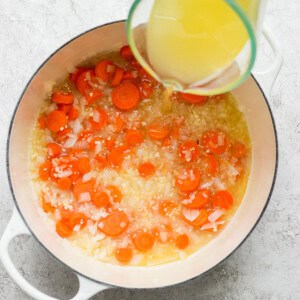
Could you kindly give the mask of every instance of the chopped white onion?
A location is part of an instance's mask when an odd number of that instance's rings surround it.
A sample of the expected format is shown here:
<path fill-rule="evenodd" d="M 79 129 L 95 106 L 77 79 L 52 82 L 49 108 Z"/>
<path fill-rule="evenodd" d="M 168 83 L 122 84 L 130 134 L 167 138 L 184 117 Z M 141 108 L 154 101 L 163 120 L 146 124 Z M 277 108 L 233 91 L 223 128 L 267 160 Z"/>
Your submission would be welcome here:
<path fill-rule="evenodd" d="M 77 140 L 77 136 L 71 136 L 73 137 L 69 137 L 63 145 L 64 148 L 72 148 L 75 144 Z"/>
<path fill-rule="evenodd" d="M 85 193 L 81 193 L 79 196 L 79 202 L 87 202 L 91 201 L 91 197 L 89 192 L 83 192 Z"/>
<path fill-rule="evenodd" d="M 100 121 L 100 115 L 98 111 L 94 111 L 93 116 L 93 121 L 97 123 L 101 122 Z"/>
<path fill-rule="evenodd" d="M 227 169 L 228 174 L 232 176 L 236 176 L 240 173 L 239 172 L 233 165 L 229 165 Z"/>
<path fill-rule="evenodd" d="M 222 190 L 226 189 L 226 187 L 224 183 L 218 178 L 215 178 L 214 181 L 214 185 L 217 190 Z"/>
<path fill-rule="evenodd" d="M 208 221 L 212 223 L 219 219 L 224 213 L 224 211 L 220 209 L 215 210 L 212 214 L 211 213 L 208 217 Z"/>
<path fill-rule="evenodd" d="M 62 178 L 69 177 L 71 174 L 72 176 L 72 171 L 70 170 L 65 170 L 67 171 L 58 172 L 57 175 L 58 178 Z"/>
<path fill-rule="evenodd" d="M 223 134 L 219 134 L 217 140 L 218 146 L 223 146 L 224 144 L 224 135 Z"/>
<path fill-rule="evenodd" d="M 131 75 L 132 73 L 133 78 L 137 78 L 138 76 L 138 71 L 137 70 L 133 70 L 132 72 L 131 70 Z"/>
<path fill-rule="evenodd" d="M 84 174 L 82 178 L 82 182 L 86 182 L 92 179 L 92 177 L 93 173 L 91 172 Z"/>
<path fill-rule="evenodd" d="M 76 135 L 81 131 L 82 127 L 82 126 L 79 120 L 77 119 L 73 121 L 72 120 L 72 124 L 70 121 L 70 125 L 72 129 L 74 134 Z"/>
<path fill-rule="evenodd" d="M 182 213 L 187 220 L 191 222 L 192 222 L 198 217 L 200 213 L 199 210 L 195 209 L 184 208 L 183 210 L 182 208 Z"/>

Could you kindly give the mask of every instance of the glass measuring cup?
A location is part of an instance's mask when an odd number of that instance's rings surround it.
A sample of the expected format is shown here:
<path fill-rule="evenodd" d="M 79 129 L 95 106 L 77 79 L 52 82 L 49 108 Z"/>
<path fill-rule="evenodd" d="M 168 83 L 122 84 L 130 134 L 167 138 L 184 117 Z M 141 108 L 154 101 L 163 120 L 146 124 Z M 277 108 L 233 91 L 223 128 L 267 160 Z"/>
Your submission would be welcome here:
<path fill-rule="evenodd" d="M 240 50 L 231 60 L 215 69 L 211 69 L 204 77 L 200 78 L 195 77 L 187 83 L 181 78 L 176 77 L 175 73 L 162 72 L 158 65 L 154 63 L 149 52 L 147 35 L 152 14 L 157 1 L 173 3 L 181 4 L 179 2 L 187 0 L 175 0 L 174 2 L 166 0 L 135 0 L 130 10 L 127 22 L 127 34 L 130 46 L 136 58 L 149 74 L 166 86 L 171 86 L 174 90 L 188 93 L 204 95 L 211 95 L 223 93 L 231 90 L 243 82 L 249 75 L 254 64 L 256 53 L 256 41 L 255 34 L 259 29 L 261 21 L 261 12 L 266 1 L 262 0 L 210 0 L 209 5 L 212 3 L 225 5 L 227 10 L 232 14 L 237 21 L 237 26 L 244 31 L 245 38 L 243 46 Z M 177 48 L 169 55 L 163 55 L 164 62 L 167 61 L 168 65 L 172 66 L 184 56 L 189 56 L 189 49 L 184 53 L 180 53 L 180 55 L 173 55 Z M 214 20 L 214 11 L 212 11 L 210 22 L 221 22 L 217 18 L 221 16 L 219 10 Z M 208 0 L 197 0 L 197 2 L 190 1 L 191 5 L 198 5 L 202 2 L 206 4 Z M 164 18 L 173 18 L 175 15 L 168 15 L 168 10 L 164 10 Z M 197 68 L 197 58 L 195 64 L 191 69 Z M 196 28 L 196 34 L 203 34 L 200 29 L 199 33 Z M 197 11 L 197 15 L 201 17 L 201 11 Z M 180 75 L 184 72 L 176 72 Z M 190 70 L 180 69 L 187 72 Z"/>

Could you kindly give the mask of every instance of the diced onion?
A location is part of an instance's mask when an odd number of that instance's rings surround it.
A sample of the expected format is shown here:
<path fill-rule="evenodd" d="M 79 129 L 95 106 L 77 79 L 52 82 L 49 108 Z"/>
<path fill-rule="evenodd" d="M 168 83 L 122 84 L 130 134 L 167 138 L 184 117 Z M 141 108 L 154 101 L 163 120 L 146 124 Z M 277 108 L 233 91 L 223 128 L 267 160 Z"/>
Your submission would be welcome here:
<path fill-rule="evenodd" d="M 89 192 L 83 192 L 85 193 L 81 193 L 79 196 L 79 202 L 87 202 L 91 201 L 91 197 Z"/>
<path fill-rule="evenodd" d="M 100 115 L 98 111 L 94 111 L 93 116 L 93 121 L 97 123 L 101 122 L 100 121 Z"/>
<path fill-rule="evenodd" d="M 214 181 L 214 186 L 215 186 L 217 190 L 222 190 L 226 189 L 226 187 L 224 183 L 218 178 L 215 178 Z"/>
<path fill-rule="evenodd" d="M 93 173 L 91 172 L 84 174 L 82 178 L 82 182 L 86 182 L 92 179 L 92 177 Z"/>
<path fill-rule="evenodd" d="M 192 222 L 198 217 L 200 213 L 199 210 L 195 209 L 191 209 L 185 208 L 183 210 L 182 208 L 182 213 L 187 220 L 191 222 Z"/>
<path fill-rule="evenodd" d="M 77 136 L 71 136 L 73 137 L 69 137 L 63 145 L 64 148 L 72 148 L 75 144 L 77 140 Z"/>
<path fill-rule="evenodd" d="M 210 214 L 208 218 L 209 222 L 213 223 L 214 222 L 220 218 L 224 213 L 224 211 L 220 209 L 218 209 L 215 211 L 211 214 Z"/>
<path fill-rule="evenodd" d="M 64 178 L 69 176 L 72 175 L 72 171 L 70 170 L 65 170 L 67 171 L 58 172 L 57 175 L 58 178 Z"/>
<path fill-rule="evenodd" d="M 107 73 L 113 73 L 115 70 L 115 66 L 110 64 L 107 66 L 106 72 L 107 70 Z"/>

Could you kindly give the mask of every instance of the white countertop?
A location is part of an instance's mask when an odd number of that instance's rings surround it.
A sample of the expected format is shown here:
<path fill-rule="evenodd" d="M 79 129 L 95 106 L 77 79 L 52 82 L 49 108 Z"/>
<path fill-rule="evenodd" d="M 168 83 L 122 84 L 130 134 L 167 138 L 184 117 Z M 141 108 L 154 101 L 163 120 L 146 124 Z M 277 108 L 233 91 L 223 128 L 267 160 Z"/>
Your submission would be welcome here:
<path fill-rule="evenodd" d="M 284 53 L 284 64 L 274 87 L 269 101 L 276 123 L 279 141 L 279 163 L 276 183 L 270 203 L 260 222 L 246 242 L 230 257 L 208 273 L 192 281 L 168 288 L 152 290 L 135 290 L 115 289 L 104 291 L 92 299 L 252 299 L 299 299 L 300 289 L 300 104 L 300 0 L 270 0 L 265 21 L 271 27 L 282 46 Z M 5 155 L 7 133 L 10 119 L 20 94 L 33 73 L 48 56 L 61 45 L 77 35 L 95 26 L 115 20 L 125 19 L 131 2 L 126 0 L 19 0 L 9 1 L 1 0 L 0 5 L 0 162 L 0 234 L 2 234 L 11 215 L 13 202 L 7 181 Z M 12 256 L 21 273 L 31 282 L 45 292 L 62 299 L 68 299 L 77 292 L 73 274 L 49 257 L 33 238 L 23 236 L 15 239 L 10 248 Z M 0 263 L 0 299 L 30 299 L 13 283 Z M 263 70 L 271 61 L 271 50 L 263 43 L 261 47 L 257 67 Z"/>

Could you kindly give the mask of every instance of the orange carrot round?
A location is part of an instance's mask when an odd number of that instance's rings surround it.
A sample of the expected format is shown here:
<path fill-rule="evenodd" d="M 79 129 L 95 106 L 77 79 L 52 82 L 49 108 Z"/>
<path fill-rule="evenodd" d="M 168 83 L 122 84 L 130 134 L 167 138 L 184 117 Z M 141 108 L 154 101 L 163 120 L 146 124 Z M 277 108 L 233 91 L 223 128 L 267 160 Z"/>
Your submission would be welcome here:
<path fill-rule="evenodd" d="M 241 158 L 245 157 L 246 153 L 246 148 L 244 144 L 240 143 L 236 143 L 231 146 L 231 152 L 233 156 L 237 158 Z"/>
<path fill-rule="evenodd" d="M 70 111 L 69 109 L 68 116 L 69 120 L 76 120 L 78 118 L 79 114 L 79 113 L 78 109 L 73 106 L 71 106 Z"/>
<path fill-rule="evenodd" d="M 47 147 L 47 151 L 48 155 L 52 158 L 54 158 L 60 155 L 62 151 L 62 149 L 60 145 L 56 143 L 48 143 L 46 147 Z"/>
<path fill-rule="evenodd" d="M 202 189 L 193 194 L 189 194 L 182 202 L 184 205 L 190 208 L 201 208 L 210 201 L 210 191 L 207 189 Z"/>
<path fill-rule="evenodd" d="M 79 171 L 82 175 L 83 174 L 90 172 L 91 169 L 90 160 L 88 157 L 82 157 L 78 159 L 78 165 Z"/>
<path fill-rule="evenodd" d="M 138 170 L 141 177 L 148 177 L 154 175 L 156 169 L 154 165 L 153 164 L 149 162 L 144 162 L 146 163 L 142 163 L 138 166 Z"/>
<path fill-rule="evenodd" d="M 141 132 L 137 130 L 131 129 L 129 129 L 126 133 L 125 137 L 125 141 L 127 145 L 131 146 L 135 146 L 143 142 L 143 136 Z"/>
<path fill-rule="evenodd" d="M 118 109 L 128 111 L 126 110 L 131 110 L 136 107 L 140 99 L 140 94 L 138 89 L 135 84 L 134 84 L 130 82 L 123 82 L 118 86 L 113 89 L 112 94 L 112 101 L 113 103 Z"/>
<path fill-rule="evenodd" d="M 175 243 L 177 248 L 181 249 L 185 249 L 189 244 L 189 238 L 187 234 L 182 234 L 177 236 L 176 241 Z"/>
<path fill-rule="evenodd" d="M 102 191 L 99 191 L 95 193 L 92 200 L 96 207 L 97 206 L 99 208 L 106 208 L 110 206 L 111 205 L 109 196 L 106 192 Z"/>
<path fill-rule="evenodd" d="M 169 129 L 165 126 L 161 124 L 157 123 L 153 123 L 149 125 L 147 129 L 148 130 L 148 134 L 151 139 L 158 140 L 162 140 L 166 138 L 169 134 Z"/>
<path fill-rule="evenodd" d="M 225 135 L 226 134 L 221 131 L 209 130 L 202 135 L 201 142 L 202 146 L 209 152 L 210 152 L 216 155 L 220 155 L 226 152 L 227 148 L 227 139 Z"/>
<path fill-rule="evenodd" d="M 200 172 L 196 169 L 192 168 L 188 168 L 180 171 L 180 172 L 176 179 L 176 186 L 183 192 L 190 192 L 196 190 L 200 182 Z"/>
<path fill-rule="evenodd" d="M 74 95 L 72 93 L 68 93 L 59 91 L 57 91 L 53 93 L 51 97 L 52 102 L 60 104 L 72 104 L 74 100 Z"/>
<path fill-rule="evenodd" d="M 65 113 L 59 110 L 54 110 L 47 116 L 46 123 L 48 129 L 53 132 L 57 132 L 61 130 L 67 125 L 68 119 Z"/>
<path fill-rule="evenodd" d="M 195 142 L 191 140 L 188 140 L 184 142 L 179 146 L 178 153 L 179 157 L 186 162 L 194 162 L 199 156 L 199 148 L 196 142 Z"/>
<path fill-rule="evenodd" d="M 52 164 L 51 161 L 48 161 L 44 162 L 44 163 L 40 165 L 39 170 L 39 178 L 44 181 L 48 180 L 50 177 L 50 172 L 52 168 Z"/>
<path fill-rule="evenodd" d="M 133 242 L 136 248 L 140 251 L 141 251 L 145 252 L 150 250 L 154 246 L 155 240 L 155 236 L 154 234 L 150 232 L 139 231 L 135 233 L 133 238 Z"/>
<path fill-rule="evenodd" d="M 197 95 L 185 93 L 180 93 L 182 98 L 187 102 L 193 104 L 202 104 L 208 99 L 207 96 Z"/>
<path fill-rule="evenodd" d="M 104 233 L 109 236 L 117 236 L 121 234 L 126 231 L 129 225 L 129 220 L 125 212 L 121 211 L 116 211 L 114 212 L 113 212 L 102 221 L 102 224 L 100 223 L 99 229 Z"/>
<path fill-rule="evenodd" d="M 159 209 L 159 213 L 163 216 L 169 216 L 178 206 L 178 204 L 169 200 L 166 200 L 161 203 L 160 202 Z"/>
<path fill-rule="evenodd" d="M 127 248 L 123 247 L 117 249 L 115 255 L 118 261 L 123 263 L 127 263 L 128 262 L 132 259 L 133 255 L 133 251 L 132 248 L 126 247 Z"/>
<path fill-rule="evenodd" d="M 58 179 L 57 184 L 58 188 L 62 190 L 69 190 L 71 188 L 72 184 L 72 182 L 70 178 L 66 177 L 64 178 L 62 178 Z"/>
<path fill-rule="evenodd" d="M 119 188 L 113 185 L 108 185 L 110 186 L 106 186 L 106 188 L 105 188 L 111 198 L 114 203 L 118 203 L 121 202 L 122 198 L 122 193 Z"/>
<path fill-rule="evenodd" d="M 125 46 L 121 47 L 120 52 L 120 56 L 121 54 L 122 58 L 126 59 L 130 59 L 134 57 L 129 45 L 123 45 Z"/>
<path fill-rule="evenodd" d="M 80 225 L 80 227 L 81 229 L 85 227 L 88 219 L 86 215 L 82 213 L 78 212 L 71 214 L 69 221 L 68 222 L 69 227 L 73 229 L 75 226 Z"/>
<path fill-rule="evenodd" d="M 115 72 L 111 81 L 110 85 L 114 87 L 115 86 L 119 85 L 122 80 L 123 74 L 124 74 L 124 70 L 123 69 L 118 67 Z"/>
<path fill-rule="evenodd" d="M 62 220 L 56 223 L 56 230 L 57 234 L 61 236 L 62 238 L 66 238 L 71 236 L 73 232 L 72 228 L 71 230 Z"/>
<path fill-rule="evenodd" d="M 107 82 L 111 79 L 113 74 L 114 64 L 109 60 L 103 60 L 96 65 L 95 70 L 96 76 L 100 78 L 102 80 L 106 82 Z"/>
<path fill-rule="evenodd" d="M 233 197 L 229 191 L 225 190 L 223 190 L 216 192 L 213 196 L 213 205 L 214 207 L 218 207 L 226 209 L 229 209 L 232 205 L 234 201 Z"/>

